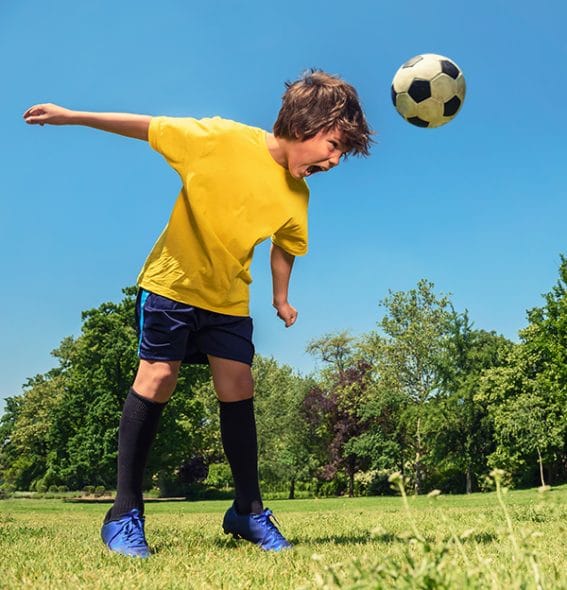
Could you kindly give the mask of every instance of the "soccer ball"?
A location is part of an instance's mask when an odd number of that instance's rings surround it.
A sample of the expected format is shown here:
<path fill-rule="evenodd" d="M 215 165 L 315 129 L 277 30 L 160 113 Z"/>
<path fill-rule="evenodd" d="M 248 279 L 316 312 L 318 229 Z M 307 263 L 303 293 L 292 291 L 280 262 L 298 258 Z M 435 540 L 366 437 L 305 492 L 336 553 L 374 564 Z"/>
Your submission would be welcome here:
<path fill-rule="evenodd" d="M 392 82 L 391 92 L 394 105 L 401 116 L 409 122 L 419 127 L 438 127 L 447 123 L 455 116 L 461 107 L 465 97 L 466 85 L 462 72 L 455 62 L 448 58 L 437 54 L 424 54 L 415 56 L 402 65 L 396 73 Z"/>

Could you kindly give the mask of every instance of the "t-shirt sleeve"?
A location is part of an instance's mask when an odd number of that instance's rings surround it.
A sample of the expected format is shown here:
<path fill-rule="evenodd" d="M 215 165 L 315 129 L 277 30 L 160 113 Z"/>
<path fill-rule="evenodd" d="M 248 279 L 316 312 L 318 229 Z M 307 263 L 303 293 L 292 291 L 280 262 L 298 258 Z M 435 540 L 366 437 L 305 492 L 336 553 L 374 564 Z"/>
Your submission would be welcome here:
<path fill-rule="evenodd" d="M 151 147 L 159 153 L 163 155 L 166 160 L 178 173 L 183 174 L 191 164 L 195 160 L 206 150 L 210 139 L 214 132 L 214 119 L 202 119 L 158 116 L 151 118 L 148 137 Z"/>
<path fill-rule="evenodd" d="M 272 243 L 280 247 L 287 252 L 295 256 L 301 256 L 306 254 L 308 249 L 308 236 L 307 219 L 298 220 L 291 217 L 272 237 Z"/>

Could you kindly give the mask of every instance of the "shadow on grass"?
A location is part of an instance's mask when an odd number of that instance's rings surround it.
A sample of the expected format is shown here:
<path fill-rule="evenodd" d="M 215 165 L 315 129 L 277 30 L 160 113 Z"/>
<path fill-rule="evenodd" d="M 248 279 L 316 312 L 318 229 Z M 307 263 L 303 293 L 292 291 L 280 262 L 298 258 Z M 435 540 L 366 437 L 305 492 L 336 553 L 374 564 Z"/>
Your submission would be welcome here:
<path fill-rule="evenodd" d="M 339 545 L 366 544 L 378 542 L 387 543 L 397 540 L 395 536 L 388 533 L 380 535 L 374 536 L 368 533 L 360 533 L 362 534 L 338 535 L 329 535 L 307 539 L 306 541 L 310 543 Z"/>
<path fill-rule="evenodd" d="M 322 537 L 308 538 L 286 537 L 293 546 L 299 546 L 315 544 L 325 544 L 344 545 L 365 544 L 375 542 L 380 538 L 367 534 L 360 534 L 356 535 L 330 535 Z M 225 538 L 213 540 L 214 545 L 220 548 L 231 548 L 239 546 L 242 543 L 246 543 L 246 541 L 235 539 L 227 535 Z M 391 542 L 390 540 L 383 540 L 384 543 Z M 397 540 L 393 535 L 392 540 Z"/>
<path fill-rule="evenodd" d="M 213 539 L 212 544 L 220 549 L 232 549 L 237 547 L 243 544 L 247 544 L 248 542 L 244 540 L 240 539 L 236 539 L 229 535 L 226 535 L 221 538 L 217 538 Z"/>
<path fill-rule="evenodd" d="M 318 537 L 287 537 L 288 541 L 294 546 L 322 544 L 345 546 L 350 545 L 380 544 L 407 543 L 409 537 L 403 537 L 390 533 L 375 534 L 367 533 L 356 534 L 329 535 Z M 223 539 L 216 539 L 212 542 L 219 548 L 229 548 L 238 546 L 242 541 L 227 537 Z"/>
<path fill-rule="evenodd" d="M 369 533 L 362 533 L 358 534 L 334 535 L 329 535 L 318 537 L 287 537 L 290 543 L 295 547 L 297 547 L 320 544 L 336 545 L 340 546 L 374 544 L 387 544 L 400 543 L 407 544 L 409 538 L 399 536 L 392 533 L 373 534 Z M 233 538 L 231 535 L 224 535 L 221 537 L 212 539 L 210 543 L 219 549 L 234 549 L 249 543 L 246 540 Z M 163 540 L 151 548 L 156 552 L 166 549 L 177 544 L 177 542 L 169 542 Z"/>
<path fill-rule="evenodd" d="M 335 545 L 339 546 L 358 545 L 377 544 L 390 545 L 396 543 L 407 545 L 413 535 L 399 535 L 389 532 L 374 534 L 367 532 L 348 534 L 328 535 L 317 537 L 288 537 L 289 542 L 294 546 L 298 547 L 308 545 Z M 464 544 L 489 544 L 498 541 L 498 535 L 491 532 L 479 532 L 460 540 Z M 246 540 L 232 538 L 232 535 L 223 535 L 222 537 L 213 539 L 212 544 L 220 549 L 233 549 L 248 543 Z M 163 540 L 151 548 L 156 552 L 178 545 L 178 540 L 171 541 Z M 428 543 L 434 545 L 438 543 L 445 544 L 451 542 L 451 538 L 437 539 L 431 536 L 426 536 L 424 540 Z"/>
<path fill-rule="evenodd" d="M 461 541 L 462 543 L 472 542 L 480 544 L 485 544 L 492 543 L 498 540 L 499 538 L 498 534 L 487 532 L 477 533 L 472 535 Z"/>
<path fill-rule="evenodd" d="M 386 545 L 396 543 L 407 544 L 409 540 L 414 537 L 411 535 L 398 535 L 388 532 L 377 534 L 368 533 L 364 534 L 340 535 L 331 535 L 306 539 L 305 542 L 310 543 L 332 544 L 341 545 L 378 543 Z M 497 534 L 490 532 L 481 532 L 470 535 L 466 538 L 461 540 L 462 543 L 468 543 L 487 544 L 495 542 L 499 538 Z M 446 543 L 450 541 L 449 537 L 440 541 L 431 536 L 425 536 L 424 540 L 430 544 L 436 544 L 437 542 Z"/>

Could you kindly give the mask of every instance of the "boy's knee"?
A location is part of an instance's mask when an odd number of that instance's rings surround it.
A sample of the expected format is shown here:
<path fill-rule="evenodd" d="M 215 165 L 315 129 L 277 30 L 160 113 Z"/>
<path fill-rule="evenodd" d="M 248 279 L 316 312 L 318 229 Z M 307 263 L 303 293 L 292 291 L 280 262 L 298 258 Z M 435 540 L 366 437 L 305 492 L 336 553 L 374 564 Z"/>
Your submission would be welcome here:
<path fill-rule="evenodd" d="M 238 376 L 226 376 L 223 378 L 218 378 L 214 380 L 215 391 L 219 400 L 224 401 L 239 401 L 253 397 L 254 393 L 254 383 L 251 375 L 240 375 Z"/>
<path fill-rule="evenodd" d="M 152 381 L 159 385 L 167 386 L 168 385 L 175 385 L 177 380 L 177 371 L 173 368 L 167 364 L 161 364 L 153 369 L 151 373 L 151 377 Z"/>
<path fill-rule="evenodd" d="M 133 387 L 136 392 L 141 395 L 160 402 L 167 401 L 173 392 L 176 386 L 179 370 L 180 362 L 153 361 L 141 360 Z"/>

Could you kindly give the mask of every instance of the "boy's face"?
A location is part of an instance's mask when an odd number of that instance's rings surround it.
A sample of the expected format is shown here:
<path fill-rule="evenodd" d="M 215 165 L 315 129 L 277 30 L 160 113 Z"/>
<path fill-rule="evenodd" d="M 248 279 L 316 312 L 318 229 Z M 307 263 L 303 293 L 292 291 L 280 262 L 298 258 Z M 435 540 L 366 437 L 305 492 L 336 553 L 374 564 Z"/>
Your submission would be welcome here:
<path fill-rule="evenodd" d="M 324 172 L 338 165 L 346 150 L 342 140 L 342 133 L 338 130 L 332 130 L 330 131 L 322 131 L 312 138 L 305 140 L 294 140 L 289 142 L 287 153 L 287 167 L 290 173 L 294 178 L 299 179 L 305 178 L 319 172 Z"/>

